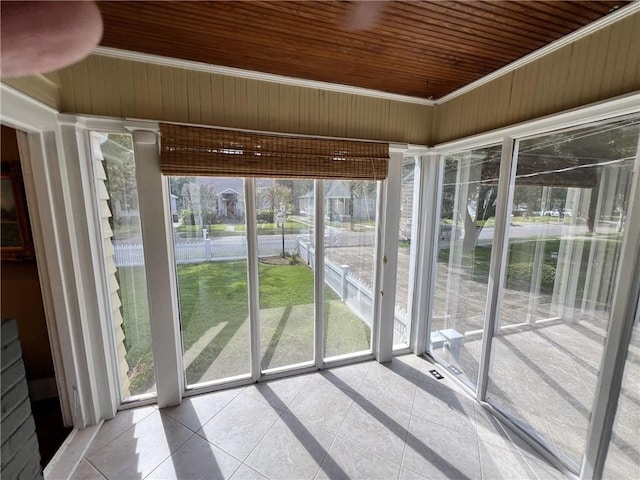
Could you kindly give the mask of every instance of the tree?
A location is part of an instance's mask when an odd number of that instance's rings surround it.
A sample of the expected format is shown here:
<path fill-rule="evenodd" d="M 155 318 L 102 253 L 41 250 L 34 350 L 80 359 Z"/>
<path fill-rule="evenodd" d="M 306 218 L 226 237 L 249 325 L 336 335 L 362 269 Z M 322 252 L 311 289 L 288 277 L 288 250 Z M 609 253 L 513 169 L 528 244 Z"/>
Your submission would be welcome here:
<path fill-rule="evenodd" d="M 185 209 L 183 194 L 183 188 L 186 183 L 195 183 L 195 177 L 181 176 L 171 176 L 170 179 L 170 189 L 171 193 L 177 197 L 176 206 L 178 211 Z"/>
<path fill-rule="evenodd" d="M 288 212 L 291 210 L 292 202 L 292 192 L 291 188 L 279 183 L 274 183 L 272 186 L 261 188 L 258 193 L 258 201 L 261 206 L 267 205 L 273 216 L 281 204 L 283 204 Z"/>
<path fill-rule="evenodd" d="M 128 134 L 109 134 L 101 137 L 100 147 L 104 160 L 104 166 L 106 177 L 106 184 L 109 195 L 108 205 L 112 214 L 110 221 L 111 228 L 117 232 L 116 236 L 139 234 L 138 205 L 138 198 L 132 137 Z"/>
<path fill-rule="evenodd" d="M 217 199 L 214 186 L 211 184 L 184 183 L 182 189 L 182 198 L 185 209 L 191 210 L 197 220 L 196 224 L 202 227 L 206 224 L 210 224 L 215 214 L 214 210 L 217 205 Z"/>
<path fill-rule="evenodd" d="M 519 165 L 538 165 L 540 175 L 550 179 L 539 184 L 554 188 L 549 200 L 550 207 L 560 210 L 565 208 L 567 188 L 571 187 L 591 190 L 587 216 L 587 230 L 593 232 L 597 221 L 596 216 L 602 172 L 618 168 L 632 172 L 638 145 L 638 123 L 634 118 L 582 128 L 571 131 L 551 134 L 523 142 L 519 152 Z M 627 182 L 622 181 L 619 192 L 614 193 L 614 207 L 619 216 L 619 229 L 625 213 L 626 199 L 628 193 Z M 574 170 L 561 171 L 568 166 L 575 166 Z M 552 163 L 561 162 L 556 170 Z"/>

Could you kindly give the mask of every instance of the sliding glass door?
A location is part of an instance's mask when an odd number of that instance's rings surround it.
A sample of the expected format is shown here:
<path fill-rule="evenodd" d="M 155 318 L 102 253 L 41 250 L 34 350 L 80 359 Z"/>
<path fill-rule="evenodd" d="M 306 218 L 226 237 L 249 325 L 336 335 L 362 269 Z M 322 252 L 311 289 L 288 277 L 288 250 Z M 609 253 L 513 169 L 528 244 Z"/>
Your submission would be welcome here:
<path fill-rule="evenodd" d="M 435 287 L 432 314 L 433 319 L 429 343 L 431 353 L 466 384 L 474 389 L 477 379 L 483 338 L 490 260 L 494 244 L 495 213 L 497 206 L 497 191 L 500 166 L 501 146 L 491 146 L 446 156 L 443 160 L 444 169 L 440 197 L 440 209 L 437 238 L 437 261 L 435 267 Z"/>
<path fill-rule="evenodd" d="M 573 470 L 578 472 L 587 448 L 588 433 L 593 419 L 598 383 L 610 328 L 621 330 L 631 318 L 615 318 L 616 324 L 611 325 L 618 272 L 626 266 L 621 264 L 623 239 L 632 219 L 628 216 L 632 187 L 639 169 L 638 152 L 640 120 L 637 116 L 611 120 L 516 140 L 511 151 L 500 144 L 446 155 L 441 158 L 440 206 L 429 344 L 431 354 L 478 395 L 478 399 L 489 403 Z M 616 453 L 624 441 L 614 436 Z"/>
<path fill-rule="evenodd" d="M 521 422 L 560 456 L 579 464 L 584 453 L 598 375 L 609 326 L 609 319 L 620 257 L 623 234 L 630 219 L 626 214 L 633 174 L 636 169 L 639 127 L 637 118 L 593 125 L 589 127 L 548 134 L 520 141 L 517 145 L 517 164 L 507 242 L 506 276 L 501 291 L 501 304 L 490 354 L 490 366 L 487 400 Z"/>

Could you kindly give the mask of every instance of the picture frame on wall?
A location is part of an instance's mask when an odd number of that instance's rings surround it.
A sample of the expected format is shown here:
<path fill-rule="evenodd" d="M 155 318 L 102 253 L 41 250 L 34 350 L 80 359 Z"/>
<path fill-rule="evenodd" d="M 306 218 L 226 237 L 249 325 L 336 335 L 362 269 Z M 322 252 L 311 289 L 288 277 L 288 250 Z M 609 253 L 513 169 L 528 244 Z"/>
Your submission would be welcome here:
<path fill-rule="evenodd" d="M 0 172 L 0 261 L 27 261 L 34 259 L 34 251 L 25 203 L 25 194 L 20 171 L 3 162 Z"/>

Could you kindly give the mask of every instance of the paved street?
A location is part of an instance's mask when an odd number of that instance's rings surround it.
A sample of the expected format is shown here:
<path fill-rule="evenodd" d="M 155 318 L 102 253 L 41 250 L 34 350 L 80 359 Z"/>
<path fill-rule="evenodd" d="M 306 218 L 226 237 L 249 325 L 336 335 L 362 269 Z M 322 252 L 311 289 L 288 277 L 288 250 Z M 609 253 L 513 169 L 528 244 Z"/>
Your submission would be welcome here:
<path fill-rule="evenodd" d="M 375 235 L 374 228 L 367 228 L 363 231 L 351 231 L 349 224 L 342 227 L 325 227 L 325 253 L 328 259 L 336 264 L 349 266 L 351 273 L 369 285 L 374 285 L 374 255 Z M 586 231 L 586 225 L 573 225 L 552 220 L 548 223 L 522 223 L 512 222 L 508 237 L 512 240 L 542 237 L 561 237 L 582 236 Z M 463 331 L 481 329 L 486 296 L 485 285 L 460 278 L 456 285 L 456 292 L 464 290 L 465 308 L 469 312 L 462 316 L 466 323 L 457 327 Z M 241 258 L 246 255 L 246 237 L 231 231 L 228 236 L 217 236 L 210 239 L 212 259 Z M 408 300 L 408 288 L 410 247 L 400 246 L 398 253 L 397 305 L 406 311 Z M 282 235 L 257 235 L 259 256 L 276 255 L 282 251 Z M 452 292 L 447 293 L 449 283 L 443 268 L 438 270 L 435 295 L 435 305 L 437 311 L 440 304 L 443 308 Z M 286 252 L 295 252 L 298 238 L 313 245 L 314 239 L 312 230 L 303 230 L 299 233 L 284 235 L 284 248 Z M 517 313 L 522 306 L 528 305 L 526 294 L 514 291 L 504 300 L 513 306 L 514 317 L 519 317 Z M 494 227 L 488 227 L 481 230 L 478 241 L 478 245 L 489 245 L 493 243 Z M 616 232 L 616 222 L 601 222 L 596 227 L 597 234 L 604 235 Z M 187 245 L 202 245 L 202 239 L 188 239 L 177 237 L 176 244 Z M 304 224 L 310 219 L 303 217 L 295 217 L 298 222 Z M 130 245 L 137 242 L 130 239 L 122 244 Z M 504 321 L 518 323 L 516 318 L 509 318 Z M 548 303 L 541 299 L 540 304 Z"/>

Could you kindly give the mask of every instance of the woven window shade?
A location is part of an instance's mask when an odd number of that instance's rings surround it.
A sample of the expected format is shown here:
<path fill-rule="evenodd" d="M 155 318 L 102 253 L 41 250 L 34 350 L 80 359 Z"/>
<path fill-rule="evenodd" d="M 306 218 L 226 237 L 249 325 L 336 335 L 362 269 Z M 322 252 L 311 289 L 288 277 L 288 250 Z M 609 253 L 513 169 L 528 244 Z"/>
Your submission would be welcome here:
<path fill-rule="evenodd" d="M 160 124 L 161 140 L 160 164 L 162 173 L 166 175 L 222 176 L 308 178 L 328 178 L 374 180 L 386 179 L 389 153 L 388 144 L 356 141 L 279 136 L 228 130 Z"/>

